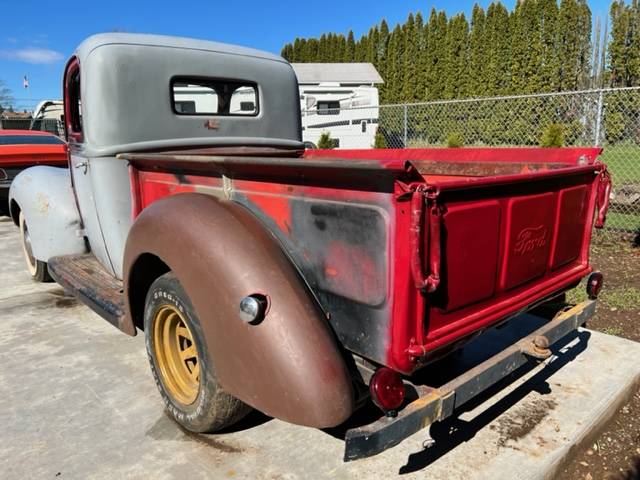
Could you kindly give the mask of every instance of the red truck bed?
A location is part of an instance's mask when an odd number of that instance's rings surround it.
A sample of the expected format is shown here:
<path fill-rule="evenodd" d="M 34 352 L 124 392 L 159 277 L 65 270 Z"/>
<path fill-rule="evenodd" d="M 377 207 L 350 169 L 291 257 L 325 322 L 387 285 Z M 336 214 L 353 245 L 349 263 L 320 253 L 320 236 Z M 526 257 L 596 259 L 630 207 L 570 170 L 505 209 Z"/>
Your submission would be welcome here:
<path fill-rule="evenodd" d="M 369 360 L 408 374 L 483 330 L 568 289 L 589 273 L 588 250 L 597 202 L 604 217 L 609 183 L 605 166 L 596 161 L 600 149 L 463 149 L 307 151 L 303 158 L 202 154 L 130 154 L 135 214 L 155 200 L 175 193 L 196 191 L 221 196 L 240 203 L 255 213 L 280 241 L 330 319 L 333 328 L 345 348 Z M 182 174 L 175 174 L 177 164 Z"/>

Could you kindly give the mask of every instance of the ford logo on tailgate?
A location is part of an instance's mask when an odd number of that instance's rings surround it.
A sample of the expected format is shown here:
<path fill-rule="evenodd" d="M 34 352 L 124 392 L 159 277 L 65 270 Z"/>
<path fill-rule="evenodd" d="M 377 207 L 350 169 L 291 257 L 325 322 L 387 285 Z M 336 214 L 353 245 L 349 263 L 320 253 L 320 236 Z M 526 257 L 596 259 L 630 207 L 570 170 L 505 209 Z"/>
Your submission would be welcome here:
<path fill-rule="evenodd" d="M 515 244 L 514 253 L 518 255 L 524 255 L 545 246 L 547 241 L 547 229 L 543 224 L 536 227 L 529 227 L 525 228 L 518 233 Z"/>

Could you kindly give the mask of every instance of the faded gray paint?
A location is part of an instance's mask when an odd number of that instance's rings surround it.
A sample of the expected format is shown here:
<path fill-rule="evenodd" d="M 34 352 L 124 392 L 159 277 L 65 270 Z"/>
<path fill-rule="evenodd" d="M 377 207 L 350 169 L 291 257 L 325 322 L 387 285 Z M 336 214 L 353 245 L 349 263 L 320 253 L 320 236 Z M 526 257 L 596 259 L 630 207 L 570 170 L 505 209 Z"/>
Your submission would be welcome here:
<path fill-rule="evenodd" d="M 90 158 L 91 181 L 96 209 L 102 232 L 102 237 L 115 275 L 118 279 L 123 279 L 123 269 L 124 247 L 129 230 L 132 224 L 130 182 L 127 162 L 119 161 L 112 157 Z"/>
<path fill-rule="evenodd" d="M 84 233 L 89 240 L 91 251 L 101 263 L 113 274 L 113 268 L 109 259 L 104 240 L 102 236 L 102 230 L 99 221 L 96 208 L 92 182 L 93 170 L 90 166 L 90 159 L 74 153 L 70 154 L 71 173 L 74 183 L 74 188 L 77 198 L 84 229 Z"/>
<path fill-rule="evenodd" d="M 74 198 L 68 169 L 45 166 L 36 166 L 24 170 L 16 176 L 11 186 L 9 194 L 9 202 L 15 201 L 23 213 L 29 229 L 33 253 L 36 259 L 46 262 L 53 256 L 82 253 L 86 252 L 85 243 L 80 233 L 81 227 L 80 218 Z"/>

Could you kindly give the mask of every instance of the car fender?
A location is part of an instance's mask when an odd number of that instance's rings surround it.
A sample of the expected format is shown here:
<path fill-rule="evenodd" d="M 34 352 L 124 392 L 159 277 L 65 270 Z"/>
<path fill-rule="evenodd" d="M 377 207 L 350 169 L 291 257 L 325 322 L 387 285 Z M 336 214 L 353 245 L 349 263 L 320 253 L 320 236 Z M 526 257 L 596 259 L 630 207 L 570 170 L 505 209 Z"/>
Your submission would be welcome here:
<path fill-rule="evenodd" d="M 82 230 L 80 217 L 72 190 L 71 181 L 68 169 L 46 166 L 34 166 L 24 170 L 17 175 L 10 186 L 9 197 L 10 212 L 14 223 L 18 224 L 20 211 L 22 212 L 29 228 L 33 257 L 46 263 L 53 256 L 85 253 L 87 249 L 83 237 L 78 233 Z"/>
<path fill-rule="evenodd" d="M 145 273 L 138 265 L 150 255 L 157 257 L 176 275 L 190 297 L 202 325 L 209 355 L 213 362 L 217 377 L 224 390 L 266 414 L 294 423 L 316 427 L 336 426 L 347 419 L 354 410 L 353 386 L 343 355 L 325 317 L 302 279 L 276 240 L 251 212 L 237 203 L 198 193 L 183 193 L 160 199 L 143 210 L 133 225 L 127 239 L 124 262 L 125 270 L 124 287 L 128 322 L 139 325 L 143 310 L 141 286 L 151 284 L 140 280 Z M 262 321 L 257 324 L 244 323 L 239 317 L 239 305 L 242 298 L 253 293 L 268 297 L 268 309 Z"/>

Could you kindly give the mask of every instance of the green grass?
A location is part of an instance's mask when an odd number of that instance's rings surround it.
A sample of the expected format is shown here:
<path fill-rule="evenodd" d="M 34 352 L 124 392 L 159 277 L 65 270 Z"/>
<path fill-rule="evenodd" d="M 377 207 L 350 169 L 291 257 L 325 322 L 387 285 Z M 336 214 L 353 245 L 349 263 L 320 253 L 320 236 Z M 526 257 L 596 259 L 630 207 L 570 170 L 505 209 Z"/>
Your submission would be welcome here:
<path fill-rule="evenodd" d="M 618 186 L 633 183 L 640 184 L 640 146 L 632 145 L 614 145 L 604 147 L 603 153 L 599 158 L 603 163 L 607 164 L 613 180 L 614 189 Z M 608 214 L 606 228 L 621 229 L 628 231 L 640 231 L 640 215 L 636 215 L 611 212 Z"/>
<path fill-rule="evenodd" d="M 640 289 L 633 287 L 619 287 L 610 289 L 603 289 L 599 297 L 600 302 L 609 309 L 615 309 L 621 311 L 631 311 L 640 308 Z M 582 281 L 579 286 L 568 292 L 566 297 L 567 303 L 573 304 L 577 304 L 587 299 L 586 288 Z"/>
<path fill-rule="evenodd" d="M 607 215 L 607 219 L 606 221 L 605 228 L 612 229 L 622 229 L 627 231 L 636 232 L 640 232 L 640 216 L 638 215 L 625 214 L 613 212 L 609 212 Z"/>
<path fill-rule="evenodd" d="M 603 154 L 598 158 L 608 166 L 613 178 L 614 186 L 624 184 L 637 182 L 640 183 L 640 146 L 628 145 L 615 145 L 611 146 L 605 146 Z"/>
<path fill-rule="evenodd" d="M 572 304 L 576 304 L 580 303 L 588 299 L 585 286 L 583 281 L 577 287 L 567 292 L 566 297 L 566 302 Z"/>
<path fill-rule="evenodd" d="M 605 305 L 610 308 L 615 308 L 622 311 L 627 311 L 639 308 L 640 304 L 640 289 L 633 287 L 619 287 L 607 291 L 603 290 L 601 298 Z"/>
<path fill-rule="evenodd" d="M 609 327 L 602 329 L 601 332 L 608 335 L 616 336 L 620 336 L 623 332 L 624 331 L 620 328 L 616 327 Z"/>

